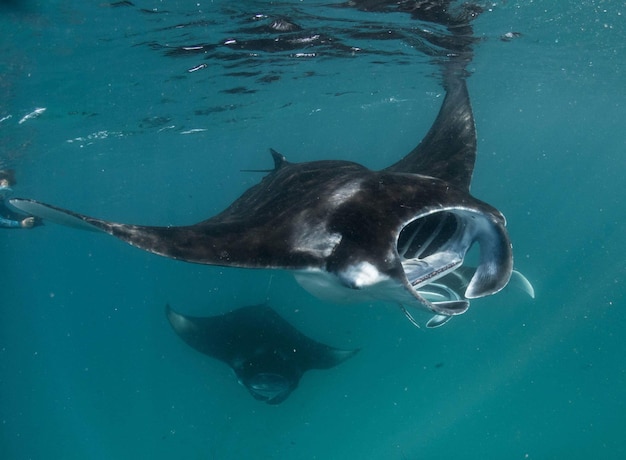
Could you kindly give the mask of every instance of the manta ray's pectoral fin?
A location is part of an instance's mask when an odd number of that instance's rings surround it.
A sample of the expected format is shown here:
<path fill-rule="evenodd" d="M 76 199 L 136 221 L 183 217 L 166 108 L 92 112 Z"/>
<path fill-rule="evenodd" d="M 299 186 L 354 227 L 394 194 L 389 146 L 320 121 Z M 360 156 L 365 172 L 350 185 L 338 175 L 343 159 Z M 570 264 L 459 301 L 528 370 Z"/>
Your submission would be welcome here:
<path fill-rule="evenodd" d="M 66 226 L 89 231 L 104 231 L 103 229 L 91 224 L 83 215 L 32 200 L 15 198 L 8 201 L 14 207 L 28 214 L 36 216 L 45 220 Z"/>
<path fill-rule="evenodd" d="M 92 231 L 99 231 L 117 238 L 132 246 L 161 256 L 193 263 L 254 268 L 263 268 L 275 266 L 282 266 L 280 261 L 273 264 L 273 260 L 260 260 L 249 257 L 248 248 L 244 242 L 240 244 L 241 232 L 233 237 L 233 232 L 224 231 L 222 227 L 217 230 L 206 221 L 194 225 L 182 226 L 147 226 L 118 223 L 88 216 L 33 200 L 16 198 L 9 201 L 16 208 L 30 214 L 61 225 Z M 260 240 L 255 233 L 251 238 L 254 244 Z"/>
<path fill-rule="evenodd" d="M 95 218 L 33 200 L 16 198 L 8 200 L 10 204 L 20 210 L 57 224 L 84 230 L 106 233 L 122 240 L 133 246 L 161 255 L 176 258 L 175 254 L 167 245 L 171 246 L 175 238 L 168 238 L 168 234 L 173 234 L 178 227 L 150 227 L 117 223 Z"/>
<path fill-rule="evenodd" d="M 329 346 L 325 346 L 324 353 L 320 353 L 316 358 L 315 363 L 315 367 L 319 369 L 329 369 L 338 365 L 355 355 L 361 350 L 359 349 L 347 350 L 335 348 Z"/>
<path fill-rule="evenodd" d="M 422 141 L 412 151 L 399 161 L 384 170 L 391 172 L 416 173 L 439 178 L 464 190 L 468 190 L 472 177 L 476 155 L 476 133 L 475 124 L 465 79 L 457 75 L 452 77 L 446 86 L 446 95 L 437 117 L 429 131 Z"/>

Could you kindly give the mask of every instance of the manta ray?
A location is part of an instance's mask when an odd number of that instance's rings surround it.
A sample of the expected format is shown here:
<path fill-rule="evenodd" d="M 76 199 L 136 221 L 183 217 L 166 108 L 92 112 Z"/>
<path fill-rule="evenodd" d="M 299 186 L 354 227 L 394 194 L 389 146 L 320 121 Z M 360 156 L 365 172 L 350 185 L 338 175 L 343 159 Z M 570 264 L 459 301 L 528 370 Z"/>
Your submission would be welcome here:
<path fill-rule="evenodd" d="M 399 161 L 377 172 L 355 162 L 332 160 L 291 163 L 281 154 L 271 148 L 274 166 L 257 185 L 252 186 L 221 213 L 193 225 L 171 226 L 146 226 L 106 221 L 29 199 L 13 199 L 9 202 L 21 211 L 58 223 L 107 233 L 136 247 L 162 256 L 193 263 L 255 269 L 279 269 L 291 271 L 302 286 L 318 297 L 335 301 L 381 301 L 400 304 L 409 317 L 417 308 L 433 314 L 426 326 L 435 327 L 468 310 L 470 300 L 497 293 L 507 284 L 513 269 L 513 256 L 504 216 L 494 207 L 472 196 L 469 189 L 476 155 L 476 137 L 474 120 L 464 76 L 454 76 L 444 80 L 446 95 L 434 123 L 422 141 Z M 453 296 L 433 301 L 420 294 L 428 286 L 462 266 L 468 249 L 478 245 L 478 264 L 461 297 Z"/>
<path fill-rule="evenodd" d="M 246 306 L 222 315 L 206 317 L 195 317 L 183 315 L 174 311 L 167 305 L 166 315 L 174 331 L 190 346 L 198 351 L 223 362 L 232 368 L 240 384 L 246 387 L 254 398 L 270 404 L 280 404 L 296 389 L 303 374 L 310 369 L 328 369 L 336 366 L 356 354 L 359 350 L 341 350 L 318 342 L 304 335 L 267 305 Z"/>

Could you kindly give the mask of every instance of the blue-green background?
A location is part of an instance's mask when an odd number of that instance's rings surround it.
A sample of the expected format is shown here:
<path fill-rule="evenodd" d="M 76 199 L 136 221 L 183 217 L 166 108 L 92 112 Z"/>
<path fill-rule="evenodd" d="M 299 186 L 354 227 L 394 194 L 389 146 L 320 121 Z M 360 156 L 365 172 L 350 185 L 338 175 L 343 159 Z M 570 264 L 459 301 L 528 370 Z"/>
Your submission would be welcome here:
<path fill-rule="evenodd" d="M 437 330 L 415 329 L 392 304 L 334 305 L 318 301 L 300 289 L 288 274 L 200 266 L 159 258 L 104 236 L 56 226 L 0 232 L 0 458 L 5 459 L 486 459 L 626 459 L 626 339 L 625 335 L 626 211 L 626 8 L 622 1 L 496 1 L 474 22 L 478 42 L 468 82 L 478 130 L 479 148 L 472 192 L 506 214 L 517 265 L 536 287 L 535 301 L 514 290 L 473 302 L 469 312 Z M 193 223 L 219 212 L 261 176 L 239 170 L 271 168 L 268 146 L 294 160 L 349 159 L 377 169 L 397 160 L 421 139 L 437 112 L 443 94 L 433 65 L 422 57 L 407 65 L 373 65 L 369 59 L 286 59 L 280 63 L 281 78 L 250 94 L 228 94 L 220 90 L 253 84 L 244 77 L 225 77 L 223 68 L 213 62 L 195 73 L 186 71 L 202 61 L 201 56 L 171 59 L 148 45 L 155 40 L 163 44 L 175 34 L 167 26 L 210 19 L 220 2 L 135 0 L 134 5 L 113 7 L 103 1 L 0 1 L 0 119 L 0 154 L 1 166 L 18 170 L 17 194 L 115 221 L 160 225 Z M 336 347 L 363 349 L 356 357 L 332 370 L 307 372 L 297 390 L 279 407 L 254 401 L 226 366 L 186 347 L 172 331 L 163 314 L 166 301 L 183 312 L 209 315 L 265 300 L 302 331 Z M 226 37 L 227 22 L 194 28 L 190 41 L 214 43 Z M 227 2 L 237 12 L 263 13 L 264 2 Z M 18 120 L 40 106 L 47 111 L 20 124 Z M 514 30 L 523 36 L 506 43 L 498 37 Z M 286 9 L 308 2 L 283 2 Z M 261 71 L 272 72 L 271 63 L 263 62 Z"/>

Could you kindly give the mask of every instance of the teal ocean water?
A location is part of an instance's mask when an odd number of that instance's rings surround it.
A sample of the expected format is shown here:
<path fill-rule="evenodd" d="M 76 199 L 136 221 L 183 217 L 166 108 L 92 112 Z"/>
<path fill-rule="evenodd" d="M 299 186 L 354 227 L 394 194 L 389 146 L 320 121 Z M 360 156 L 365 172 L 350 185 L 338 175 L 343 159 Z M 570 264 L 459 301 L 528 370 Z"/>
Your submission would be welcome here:
<path fill-rule="evenodd" d="M 471 192 L 505 213 L 518 269 L 535 285 L 535 300 L 514 289 L 473 301 L 468 312 L 437 329 L 414 328 L 396 306 L 383 303 L 336 305 L 312 298 L 287 273 L 200 266 L 158 257 L 105 236 L 50 224 L 27 231 L 0 231 L 0 459 L 44 459 L 590 459 L 626 459 L 626 285 L 626 159 L 626 6 L 617 0 L 490 1 L 473 24 L 476 42 L 468 84 L 478 132 L 478 156 Z M 32 198 L 102 218 L 146 225 L 188 225 L 218 213 L 263 176 L 242 170 L 271 168 L 270 146 L 294 162 L 327 159 L 354 160 L 376 170 L 390 164 L 412 149 L 430 127 L 444 95 L 436 65 L 412 41 L 346 35 L 348 25 L 377 31 L 428 27 L 404 13 L 367 13 L 335 6 L 340 2 L 227 2 L 134 0 L 130 2 L 0 1 L 0 167 L 16 169 L 15 196 Z M 359 354 L 334 369 L 307 372 L 292 396 L 276 407 L 254 400 L 224 364 L 190 349 L 174 334 L 163 313 L 167 302 L 182 313 L 210 315 L 265 301 L 303 332 L 337 348 L 362 348 Z M 311 49 L 225 51 L 226 41 L 274 16 L 289 18 L 330 39 Z"/>

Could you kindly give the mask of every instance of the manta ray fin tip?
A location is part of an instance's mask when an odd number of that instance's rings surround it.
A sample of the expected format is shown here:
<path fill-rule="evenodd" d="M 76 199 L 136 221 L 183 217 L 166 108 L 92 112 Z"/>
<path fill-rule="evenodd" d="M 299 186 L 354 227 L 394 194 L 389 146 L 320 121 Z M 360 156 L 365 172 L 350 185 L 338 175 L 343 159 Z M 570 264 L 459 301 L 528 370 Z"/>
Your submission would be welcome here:
<path fill-rule="evenodd" d="M 282 167 L 287 164 L 287 162 L 286 157 L 274 149 L 270 147 L 270 152 L 273 158 L 274 162 L 274 170 L 276 171 L 280 169 Z"/>

